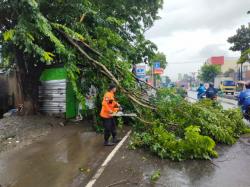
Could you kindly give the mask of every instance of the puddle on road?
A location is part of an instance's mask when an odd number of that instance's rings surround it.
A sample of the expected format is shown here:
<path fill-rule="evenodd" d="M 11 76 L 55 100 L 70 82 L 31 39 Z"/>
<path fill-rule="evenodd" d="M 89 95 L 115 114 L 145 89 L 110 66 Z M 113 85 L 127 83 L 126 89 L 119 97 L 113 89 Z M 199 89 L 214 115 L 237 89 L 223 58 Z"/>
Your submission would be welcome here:
<path fill-rule="evenodd" d="M 176 162 L 167 160 L 160 160 L 158 157 L 150 155 L 149 153 L 142 150 L 129 151 L 124 146 L 122 148 L 111 162 L 95 185 L 95 187 L 103 186 L 107 186 L 118 181 L 127 180 L 122 184 L 116 186 L 121 187 L 139 186 L 148 187 L 154 186 L 159 187 L 165 186 L 188 187 L 198 186 L 196 187 L 233 187 L 240 186 L 245 187 L 250 186 L 249 174 L 250 172 L 250 146 L 241 141 L 240 141 L 232 146 L 219 145 L 217 148 L 220 157 L 211 161 L 197 160 L 192 160 L 180 162 Z M 150 175 L 159 169 L 161 175 L 160 179 L 153 184 L 150 181 Z M 249 139 L 249 137 L 245 137 L 244 140 Z"/>
<path fill-rule="evenodd" d="M 92 173 L 91 172 L 101 163 L 108 153 L 110 149 L 104 149 L 101 143 L 103 138 L 102 135 L 98 135 L 93 132 L 85 132 L 83 128 L 75 125 L 76 126 L 70 126 L 58 129 L 54 132 L 40 141 L 24 148 L 20 150 L 15 150 L 5 153 L 0 156 L 0 184 L 3 187 L 7 186 L 26 187 L 54 187 L 83 186 L 83 185 Z M 86 168 L 91 168 L 90 172 L 86 174 L 79 171 L 79 167 Z"/>

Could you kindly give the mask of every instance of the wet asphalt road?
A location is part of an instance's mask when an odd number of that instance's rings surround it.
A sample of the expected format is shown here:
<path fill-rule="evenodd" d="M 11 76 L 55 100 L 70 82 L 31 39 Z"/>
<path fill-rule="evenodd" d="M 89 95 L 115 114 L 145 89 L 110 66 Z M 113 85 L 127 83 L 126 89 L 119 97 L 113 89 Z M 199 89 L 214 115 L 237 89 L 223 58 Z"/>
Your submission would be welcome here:
<path fill-rule="evenodd" d="M 235 101 L 237 100 L 230 98 L 234 96 L 229 96 L 226 98 L 218 97 L 218 99 L 217 99 L 222 105 L 225 109 L 235 108 L 239 107 L 237 105 L 237 101 Z M 197 92 L 191 91 L 189 91 L 188 94 L 188 99 L 192 102 L 196 102 L 197 98 Z"/>
<path fill-rule="evenodd" d="M 95 185 L 95 187 L 104 187 L 118 182 L 117 187 L 130 187 L 134 186 L 149 187 L 153 186 L 178 187 L 250 187 L 250 146 L 244 141 L 249 140 L 249 137 L 231 146 L 218 146 L 217 149 L 220 157 L 211 161 L 205 161 L 201 160 L 177 162 L 166 160 L 162 160 L 141 150 L 128 151 L 125 145 L 122 148 L 113 159 Z M 156 183 L 151 183 L 150 178 L 154 171 L 160 171 L 161 177 Z"/>

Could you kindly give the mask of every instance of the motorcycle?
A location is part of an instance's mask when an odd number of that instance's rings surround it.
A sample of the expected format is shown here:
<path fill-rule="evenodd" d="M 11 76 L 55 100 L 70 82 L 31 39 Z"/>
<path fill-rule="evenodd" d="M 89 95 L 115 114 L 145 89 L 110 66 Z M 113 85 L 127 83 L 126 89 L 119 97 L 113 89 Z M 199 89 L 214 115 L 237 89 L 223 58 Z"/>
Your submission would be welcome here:
<path fill-rule="evenodd" d="M 205 92 L 201 94 L 198 94 L 197 96 L 198 100 L 201 100 L 206 98 Z"/>
<path fill-rule="evenodd" d="M 250 121 L 250 106 L 247 107 L 247 109 L 243 109 L 242 105 L 239 103 L 238 104 L 238 105 L 241 109 L 242 114 L 244 118 L 248 121 Z"/>
<path fill-rule="evenodd" d="M 206 98 L 212 100 L 213 101 L 217 101 L 217 97 L 219 96 L 216 95 L 211 96 L 213 97 L 207 97 L 206 95 Z"/>
<path fill-rule="evenodd" d="M 250 111 L 248 106 L 248 109 L 243 111 L 242 110 L 243 116 L 247 121 L 250 121 Z"/>
<path fill-rule="evenodd" d="M 217 101 L 217 95 L 215 96 L 212 98 L 210 98 L 214 101 Z"/>

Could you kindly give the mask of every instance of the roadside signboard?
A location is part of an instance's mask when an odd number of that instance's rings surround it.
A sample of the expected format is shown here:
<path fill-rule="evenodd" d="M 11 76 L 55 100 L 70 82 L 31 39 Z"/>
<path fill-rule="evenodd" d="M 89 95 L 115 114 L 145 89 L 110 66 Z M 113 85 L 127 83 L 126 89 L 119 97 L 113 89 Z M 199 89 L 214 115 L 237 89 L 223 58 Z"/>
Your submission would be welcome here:
<path fill-rule="evenodd" d="M 154 74 L 163 74 L 164 72 L 163 68 L 158 68 L 160 69 L 154 69 Z"/>
<path fill-rule="evenodd" d="M 154 69 L 159 69 L 160 67 L 160 62 L 155 62 L 154 65 Z"/>
<path fill-rule="evenodd" d="M 136 77 L 141 80 L 145 81 L 146 77 L 146 66 L 144 65 L 137 65 L 136 68 Z"/>
<path fill-rule="evenodd" d="M 160 67 L 160 62 L 155 62 L 153 66 L 154 75 L 155 74 L 163 74 L 164 73 L 164 69 Z"/>
<path fill-rule="evenodd" d="M 145 77 L 146 73 L 146 66 L 145 66 L 139 65 L 141 66 L 136 66 L 136 74 L 137 76 L 142 75 L 144 75 Z"/>

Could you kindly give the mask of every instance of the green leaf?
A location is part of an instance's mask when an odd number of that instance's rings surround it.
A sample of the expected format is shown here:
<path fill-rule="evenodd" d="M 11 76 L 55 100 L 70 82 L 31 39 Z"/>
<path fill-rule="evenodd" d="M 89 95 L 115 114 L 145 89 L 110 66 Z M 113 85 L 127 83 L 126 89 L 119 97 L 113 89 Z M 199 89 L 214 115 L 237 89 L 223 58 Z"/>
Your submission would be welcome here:
<path fill-rule="evenodd" d="M 13 39 L 15 32 L 15 30 L 13 29 L 9 29 L 11 30 L 6 31 L 3 33 L 3 37 L 4 41 L 9 41 Z"/>

